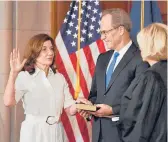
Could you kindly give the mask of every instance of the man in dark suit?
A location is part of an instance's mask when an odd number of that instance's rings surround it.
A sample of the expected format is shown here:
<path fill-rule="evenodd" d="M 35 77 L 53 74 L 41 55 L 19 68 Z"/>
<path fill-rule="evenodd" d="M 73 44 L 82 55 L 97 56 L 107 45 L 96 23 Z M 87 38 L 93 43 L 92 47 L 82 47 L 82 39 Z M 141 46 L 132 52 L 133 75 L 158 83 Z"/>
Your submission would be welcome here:
<path fill-rule="evenodd" d="M 104 41 L 106 46 L 109 50 L 108 52 L 100 54 L 97 60 L 94 76 L 92 83 L 90 94 L 88 99 L 92 104 L 96 104 L 99 109 L 95 112 L 90 112 L 94 117 L 93 127 L 92 132 L 92 142 L 120 142 L 120 137 L 118 133 L 117 126 L 116 126 L 119 119 L 120 104 L 121 98 L 124 93 L 127 89 L 135 77 L 140 75 L 144 71 L 148 68 L 148 64 L 143 62 L 139 50 L 131 40 L 129 33 L 131 29 L 131 21 L 129 16 L 123 9 L 113 8 L 115 9 L 110 9 L 103 11 L 101 21 L 101 27 L 100 31 L 102 40 Z M 81 112 L 81 115 L 85 116 L 86 112 Z"/>

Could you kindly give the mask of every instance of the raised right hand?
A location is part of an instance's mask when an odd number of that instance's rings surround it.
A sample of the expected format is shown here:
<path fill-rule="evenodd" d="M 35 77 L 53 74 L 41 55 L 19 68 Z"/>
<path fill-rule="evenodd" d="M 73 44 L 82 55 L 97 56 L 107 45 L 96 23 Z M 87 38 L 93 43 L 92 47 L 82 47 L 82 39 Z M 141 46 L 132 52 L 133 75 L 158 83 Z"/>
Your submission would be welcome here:
<path fill-rule="evenodd" d="M 21 63 L 20 54 L 18 48 L 14 49 L 13 48 L 13 52 L 11 52 L 10 57 L 10 63 L 11 73 L 18 74 L 22 69 L 27 60 L 28 59 L 24 59 Z"/>

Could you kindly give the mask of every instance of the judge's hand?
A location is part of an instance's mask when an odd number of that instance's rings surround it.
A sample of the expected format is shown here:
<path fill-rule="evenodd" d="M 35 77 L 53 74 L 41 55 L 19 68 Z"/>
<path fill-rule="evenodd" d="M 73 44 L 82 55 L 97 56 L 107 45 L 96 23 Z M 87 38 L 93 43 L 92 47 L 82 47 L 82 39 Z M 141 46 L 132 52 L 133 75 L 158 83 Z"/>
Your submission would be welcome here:
<path fill-rule="evenodd" d="M 112 107 L 108 105 L 104 104 L 97 104 L 97 106 L 96 104 L 97 108 L 100 108 L 95 112 L 88 112 L 91 114 L 97 117 L 106 117 L 112 115 Z"/>
<path fill-rule="evenodd" d="M 10 57 L 10 63 L 11 73 L 14 74 L 18 74 L 22 69 L 27 60 L 28 59 L 24 59 L 21 63 L 20 54 L 18 48 L 13 49 L 13 52 L 11 52 Z"/>

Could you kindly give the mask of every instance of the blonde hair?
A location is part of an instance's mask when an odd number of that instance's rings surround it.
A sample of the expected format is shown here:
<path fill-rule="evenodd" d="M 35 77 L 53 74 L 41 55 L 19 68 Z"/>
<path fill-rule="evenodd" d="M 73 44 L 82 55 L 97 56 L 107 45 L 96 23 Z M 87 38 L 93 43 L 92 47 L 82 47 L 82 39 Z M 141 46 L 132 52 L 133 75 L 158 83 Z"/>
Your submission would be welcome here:
<path fill-rule="evenodd" d="M 116 26 L 123 26 L 129 33 L 132 27 L 132 23 L 130 17 L 127 12 L 126 13 L 123 9 L 117 8 L 111 8 L 113 9 L 108 9 L 103 11 L 102 14 L 101 18 L 106 15 L 109 14 L 112 16 L 112 26 L 118 27 Z"/>
<path fill-rule="evenodd" d="M 152 59 L 158 61 L 163 60 L 167 60 L 167 45 L 168 31 L 168 27 L 164 24 L 158 23 L 154 23 L 146 27 L 139 32 L 137 36 L 137 41 L 139 45 L 141 52 L 142 57 L 145 62 L 146 60 L 147 59 Z"/>

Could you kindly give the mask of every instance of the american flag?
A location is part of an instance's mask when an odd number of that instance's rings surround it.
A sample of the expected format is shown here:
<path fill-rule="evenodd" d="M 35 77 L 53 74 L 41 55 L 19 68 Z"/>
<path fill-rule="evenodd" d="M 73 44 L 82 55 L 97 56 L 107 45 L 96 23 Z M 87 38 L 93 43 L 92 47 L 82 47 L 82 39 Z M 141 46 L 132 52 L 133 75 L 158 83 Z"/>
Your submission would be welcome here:
<path fill-rule="evenodd" d="M 77 1 L 73 1 L 70 5 L 70 9 L 67 13 L 62 26 L 56 38 L 56 43 L 58 51 L 56 58 L 56 62 L 58 66 L 58 71 L 62 73 L 68 82 L 71 94 L 74 96 L 76 88 L 76 85 L 78 74 L 80 78 L 79 83 L 81 90 L 79 96 L 83 97 L 88 98 L 89 92 L 97 58 L 99 54 L 106 51 L 105 47 L 100 37 L 100 22 L 101 12 L 99 4 L 99 1 L 92 0 L 88 1 L 81 1 L 81 8 L 80 10 L 81 16 L 80 33 L 81 31 L 80 42 L 80 50 L 77 50 L 78 34 L 79 27 L 78 24 L 79 0 Z M 87 142 L 91 141 L 91 134 L 92 126 L 90 122 L 86 122 L 86 120 L 78 114 L 75 116 L 69 116 L 64 111 L 61 119 L 63 123 L 66 134 L 67 139 L 71 142 Z M 79 74 L 76 72 L 77 60 L 79 57 Z M 76 55 L 79 54 L 79 56 Z"/>

